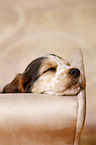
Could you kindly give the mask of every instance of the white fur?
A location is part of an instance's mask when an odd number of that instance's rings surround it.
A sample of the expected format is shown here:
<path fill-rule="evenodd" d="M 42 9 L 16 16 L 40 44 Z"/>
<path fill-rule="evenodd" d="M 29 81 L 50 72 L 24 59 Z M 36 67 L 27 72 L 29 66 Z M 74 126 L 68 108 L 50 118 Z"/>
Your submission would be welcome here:
<path fill-rule="evenodd" d="M 48 57 L 46 58 L 48 59 L 44 60 L 43 65 L 42 63 L 40 70 L 41 68 L 41 74 L 39 78 L 34 84 L 32 90 L 33 93 L 43 93 L 57 95 L 75 95 L 79 92 L 81 88 L 79 84 L 81 84 L 83 82 L 82 75 L 81 73 L 80 76 L 77 80 L 78 84 L 78 86 L 74 85 L 76 86 L 70 87 L 67 89 L 67 86 L 71 86 L 70 85 L 73 81 L 71 76 L 68 74 L 69 70 L 73 68 L 68 62 L 63 59 L 58 57 L 59 56 L 48 55 L 46 56 L 44 57 Z M 43 67 L 45 71 L 47 69 L 48 69 L 48 68 L 49 62 L 51 66 L 52 64 L 52 67 L 56 66 L 56 71 L 55 73 L 47 72 L 44 74 L 43 73 Z M 73 79 L 75 80 L 74 77 Z M 46 67 L 47 64 L 47 68 Z"/>

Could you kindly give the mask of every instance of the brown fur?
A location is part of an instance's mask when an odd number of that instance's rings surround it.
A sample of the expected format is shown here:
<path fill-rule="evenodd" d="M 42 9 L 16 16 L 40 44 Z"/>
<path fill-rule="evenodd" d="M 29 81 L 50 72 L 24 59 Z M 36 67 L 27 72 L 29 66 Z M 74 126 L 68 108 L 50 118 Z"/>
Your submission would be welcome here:
<path fill-rule="evenodd" d="M 21 78 L 22 75 L 20 74 L 18 74 L 12 82 L 6 85 L 3 89 L 3 93 L 9 93 L 13 92 L 16 93 L 24 91 L 23 90 L 22 86 L 21 88 L 21 82 L 20 84 Z"/>
<path fill-rule="evenodd" d="M 38 79 L 39 75 L 39 69 L 42 63 L 42 62 L 45 58 L 46 57 L 41 57 L 39 58 L 38 58 L 33 61 L 27 66 L 25 70 L 22 74 L 18 74 L 12 82 L 6 85 L 3 89 L 2 93 L 21 93 L 30 92 L 30 90 L 32 86 L 33 83 Z"/>

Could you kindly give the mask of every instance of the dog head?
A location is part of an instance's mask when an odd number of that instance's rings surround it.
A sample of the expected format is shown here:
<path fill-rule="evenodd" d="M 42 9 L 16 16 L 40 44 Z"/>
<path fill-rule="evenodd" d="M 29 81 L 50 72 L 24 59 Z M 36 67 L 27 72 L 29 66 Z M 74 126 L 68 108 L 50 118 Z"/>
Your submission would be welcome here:
<path fill-rule="evenodd" d="M 18 74 L 13 81 L 4 87 L 3 92 L 4 93 L 20 93 L 18 92 L 25 93 L 31 92 L 35 93 L 44 94 L 42 93 L 57 95 L 75 95 L 79 93 L 81 89 L 85 87 L 85 84 L 81 73 L 79 69 L 78 68 L 74 68 L 66 61 L 62 58 L 53 54 L 49 54 L 51 55 L 42 56 L 42 57 L 36 59 L 30 63 L 22 74 Z"/>

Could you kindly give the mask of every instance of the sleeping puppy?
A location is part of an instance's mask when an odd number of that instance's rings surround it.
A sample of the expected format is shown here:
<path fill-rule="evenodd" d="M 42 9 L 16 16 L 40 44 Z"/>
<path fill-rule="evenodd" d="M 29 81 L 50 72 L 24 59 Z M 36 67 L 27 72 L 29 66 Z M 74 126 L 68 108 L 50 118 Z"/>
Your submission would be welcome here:
<path fill-rule="evenodd" d="M 29 92 L 36 93 L 43 94 L 43 93 L 55 95 L 77 95 L 81 90 L 85 86 L 84 81 L 82 78 L 82 75 L 79 69 L 78 68 L 74 68 L 66 61 L 62 58 L 53 54 L 51 54 L 49 55 L 43 56 L 36 59 L 30 63 L 22 74 L 18 74 L 11 83 L 8 84 L 4 87 L 3 92 L 4 93 L 31 93 Z"/>

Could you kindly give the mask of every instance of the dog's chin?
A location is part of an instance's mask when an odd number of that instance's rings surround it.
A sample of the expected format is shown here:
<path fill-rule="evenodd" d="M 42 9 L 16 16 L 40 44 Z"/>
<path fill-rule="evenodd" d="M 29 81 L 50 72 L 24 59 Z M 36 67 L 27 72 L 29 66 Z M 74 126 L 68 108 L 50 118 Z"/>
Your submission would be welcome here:
<path fill-rule="evenodd" d="M 59 91 L 47 90 L 41 93 L 42 94 L 46 94 L 58 96 L 75 96 L 79 94 L 82 89 L 82 87 L 80 86 L 77 87 L 69 88 L 61 92 Z"/>

